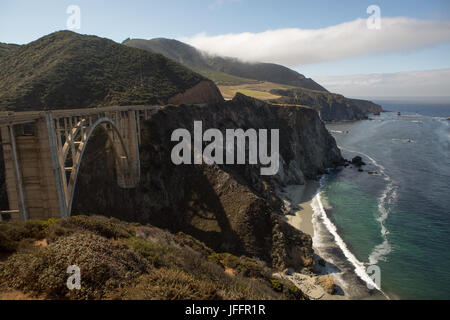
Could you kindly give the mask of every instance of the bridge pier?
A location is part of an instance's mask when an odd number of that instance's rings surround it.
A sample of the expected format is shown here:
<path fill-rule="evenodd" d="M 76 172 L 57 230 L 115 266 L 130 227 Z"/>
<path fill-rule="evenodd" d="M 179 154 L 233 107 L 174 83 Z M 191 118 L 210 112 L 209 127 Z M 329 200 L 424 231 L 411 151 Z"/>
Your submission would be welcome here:
<path fill-rule="evenodd" d="M 5 167 L 5 177 L 7 189 L 9 206 L 10 210 L 18 210 L 21 215 L 11 214 L 11 218 L 20 220 L 37 219 L 45 220 L 54 217 L 60 217 L 66 214 L 60 210 L 65 207 L 64 202 L 61 206 L 58 194 L 61 193 L 56 182 L 61 178 L 57 176 L 57 171 L 53 168 L 51 147 L 48 133 L 47 122 L 43 119 L 35 121 L 35 126 L 34 135 L 20 135 L 16 136 L 21 124 L 2 127 L 2 139 Z"/>
<path fill-rule="evenodd" d="M 128 146 L 128 154 L 115 157 L 116 161 L 116 166 L 118 185 L 122 188 L 132 188 L 136 186 L 140 178 L 139 144 L 138 143 L 139 138 L 138 123 L 135 111 L 127 111 L 126 114 L 122 114 L 118 119 L 119 123 L 118 127 L 122 128 L 121 132 L 124 144 Z M 114 136 L 114 131 L 108 130 L 111 137 L 114 149 L 119 150 L 121 141 Z"/>

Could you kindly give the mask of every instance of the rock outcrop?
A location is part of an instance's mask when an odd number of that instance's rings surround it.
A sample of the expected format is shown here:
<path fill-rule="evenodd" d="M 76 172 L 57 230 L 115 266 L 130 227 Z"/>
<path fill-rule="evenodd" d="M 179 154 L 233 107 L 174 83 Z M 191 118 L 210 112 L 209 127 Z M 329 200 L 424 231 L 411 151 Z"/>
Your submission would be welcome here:
<path fill-rule="evenodd" d="M 169 106 L 161 110 L 145 123 L 141 151 L 141 181 L 139 187 L 133 190 L 120 189 L 116 185 L 113 165 L 104 154 L 100 153 L 103 136 L 99 133 L 97 142 L 91 142 L 83 160 L 74 202 L 73 214 L 85 213 L 106 213 L 126 220 L 146 222 L 175 232 L 183 231 L 204 242 L 216 251 L 256 257 L 279 269 L 290 267 L 311 269 L 313 265 L 311 237 L 296 230 L 281 219 L 282 201 L 276 196 L 276 189 L 285 184 L 292 183 L 302 184 L 306 179 L 315 178 L 325 170 L 343 161 L 334 139 L 328 132 L 315 111 L 309 108 L 273 106 L 242 95 L 237 95 L 234 100 L 205 106 Z M 259 165 L 174 165 L 170 157 L 172 148 L 176 143 L 170 141 L 173 130 L 186 127 L 191 133 L 194 120 L 202 121 L 204 130 L 208 128 L 226 129 L 271 128 L 280 130 L 280 170 L 276 176 L 261 176 Z"/>
<path fill-rule="evenodd" d="M 270 92 L 275 95 L 281 96 L 280 98 L 272 100 L 272 102 L 282 104 L 293 104 L 310 106 L 319 112 L 320 116 L 323 121 L 364 120 L 362 119 L 367 119 L 370 113 L 377 114 L 383 111 L 381 106 L 369 101 L 356 99 L 349 99 L 339 94 L 303 89 L 299 88 L 297 89 L 281 89 L 271 90 Z"/>
<path fill-rule="evenodd" d="M 215 103 L 223 101 L 222 95 L 216 85 L 212 81 L 208 80 L 202 80 L 201 82 L 183 92 L 176 95 L 168 99 L 168 104 L 194 104 Z"/>
<path fill-rule="evenodd" d="M 316 283 L 322 287 L 328 294 L 334 294 L 335 292 L 335 285 L 334 281 L 331 276 L 332 275 L 325 275 L 317 278 Z"/>
<path fill-rule="evenodd" d="M 360 156 L 356 156 L 352 159 L 351 163 L 356 166 L 359 167 L 367 164 L 364 163 L 366 162 L 363 162 L 362 158 Z"/>

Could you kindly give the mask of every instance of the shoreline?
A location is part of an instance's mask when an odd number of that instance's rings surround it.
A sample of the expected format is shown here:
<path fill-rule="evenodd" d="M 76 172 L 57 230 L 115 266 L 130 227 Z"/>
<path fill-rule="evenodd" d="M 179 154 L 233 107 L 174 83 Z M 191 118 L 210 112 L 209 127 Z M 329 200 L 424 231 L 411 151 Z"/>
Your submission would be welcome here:
<path fill-rule="evenodd" d="M 354 260 L 349 261 L 347 255 L 354 256 L 349 252 L 346 254 L 336 241 L 335 236 L 328 230 L 325 222 L 317 207 L 317 202 L 321 200 L 317 196 L 320 190 L 321 183 L 316 181 L 309 181 L 304 185 L 291 185 L 286 187 L 281 195 L 287 210 L 285 220 L 296 229 L 311 236 L 313 240 L 314 259 L 316 263 L 315 269 L 312 274 L 304 274 L 290 270 L 284 276 L 293 282 L 312 299 L 317 300 L 337 300 L 360 299 L 383 299 L 388 298 L 382 291 L 367 288 L 367 280 L 363 280 L 352 262 Z M 335 292 L 331 294 L 325 291 L 323 286 L 318 284 L 321 277 L 327 277 L 331 278 L 334 285 Z"/>
<path fill-rule="evenodd" d="M 313 222 L 313 218 L 315 213 L 312 204 L 315 196 L 319 190 L 320 184 L 314 181 L 310 181 L 303 185 L 291 185 L 285 188 L 284 193 L 283 200 L 286 208 L 289 213 L 284 217 L 287 222 L 295 228 L 309 235 L 314 239 L 315 234 L 315 230 Z M 322 266 L 317 261 L 323 260 L 318 254 L 318 250 L 313 243 L 314 257 L 316 263 L 316 267 L 313 274 L 304 274 L 291 270 L 286 274 L 279 274 L 277 275 L 286 278 L 294 283 L 313 300 L 346 300 L 348 298 L 343 289 L 338 284 L 334 276 L 326 270 L 326 265 Z M 322 280 L 329 281 L 330 277 L 335 288 L 335 293 L 328 293 L 326 288 L 319 284 Z"/>

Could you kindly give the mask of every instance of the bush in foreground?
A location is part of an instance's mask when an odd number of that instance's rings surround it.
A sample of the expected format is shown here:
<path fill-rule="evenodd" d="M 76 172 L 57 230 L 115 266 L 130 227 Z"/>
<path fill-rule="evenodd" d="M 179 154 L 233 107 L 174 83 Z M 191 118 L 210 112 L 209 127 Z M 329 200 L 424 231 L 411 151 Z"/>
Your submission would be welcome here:
<path fill-rule="evenodd" d="M 201 242 L 185 234 L 173 234 L 151 226 L 141 226 L 103 217 L 78 216 L 59 220 L 0 223 L 0 256 L 9 256 L 4 262 L 0 262 L 0 292 L 7 290 L 16 289 L 30 296 L 52 299 L 256 299 L 306 299 L 301 291 L 292 287 L 291 283 L 280 283 L 281 286 L 274 287 L 271 276 L 271 271 L 262 263 L 249 257 L 237 257 L 228 253 L 216 253 Z M 77 265 L 81 271 L 81 290 L 69 290 L 66 285 L 68 277 L 67 266 Z"/>

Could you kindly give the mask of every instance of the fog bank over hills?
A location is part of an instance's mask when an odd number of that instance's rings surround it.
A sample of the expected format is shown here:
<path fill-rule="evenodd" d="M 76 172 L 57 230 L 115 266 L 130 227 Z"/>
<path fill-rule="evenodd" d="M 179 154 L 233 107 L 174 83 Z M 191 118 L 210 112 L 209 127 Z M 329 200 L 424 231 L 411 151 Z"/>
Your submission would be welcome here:
<path fill-rule="evenodd" d="M 176 40 L 161 38 L 156 38 L 151 40 L 135 39 L 127 39 L 122 43 L 128 46 L 162 54 L 167 57 L 182 64 L 220 84 L 227 84 L 246 83 L 249 79 L 260 81 L 267 81 L 321 91 L 328 91 L 314 81 L 295 71 L 281 65 L 270 63 L 261 63 L 257 62 L 249 63 L 238 59 L 215 55 L 210 55 L 187 44 Z"/>
<path fill-rule="evenodd" d="M 258 32 L 248 32 L 213 35 L 202 33 L 189 37 L 185 37 L 180 40 L 206 52 L 223 56 L 238 57 L 247 61 L 260 61 L 277 63 L 291 67 L 330 61 L 336 61 L 359 56 L 400 52 L 406 52 L 440 44 L 450 42 L 450 21 L 423 20 L 406 17 L 383 17 L 380 30 L 374 30 L 367 27 L 367 19 L 360 18 L 322 28 L 313 29 L 297 28 L 283 28 Z"/>

